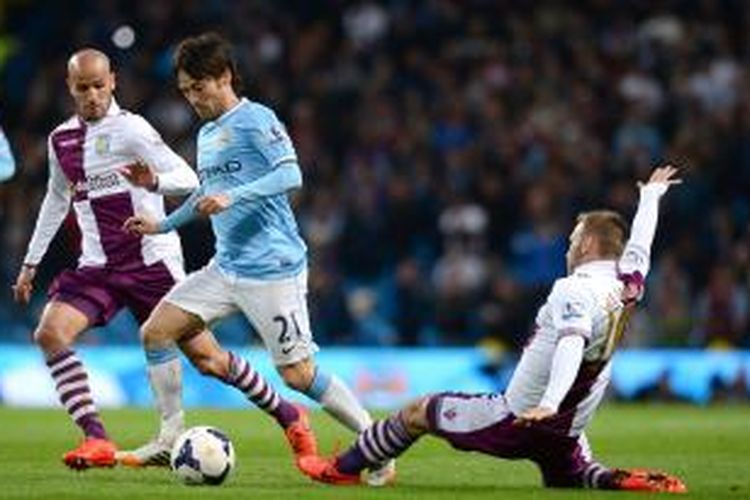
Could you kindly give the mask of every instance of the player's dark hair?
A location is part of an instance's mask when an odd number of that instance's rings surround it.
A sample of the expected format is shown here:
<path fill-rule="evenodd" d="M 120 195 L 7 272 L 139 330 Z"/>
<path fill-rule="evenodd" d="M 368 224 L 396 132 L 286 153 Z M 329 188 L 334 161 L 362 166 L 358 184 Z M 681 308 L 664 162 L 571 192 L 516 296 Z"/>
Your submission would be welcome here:
<path fill-rule="evenodd" d="M 242 84 L 237 65 L 232 53 L 232 48 L 229 42 L 222 36 L 214 32 L 208 32 L 193 37 L 189 37 L 180 42 L 176 50 L 174 58 L 174 68 L 175 74 L 181 70 L 188 74 L 191 78 L 198 79 L 211 78 L 219 78 L 226 70 L 230 71 L 232 79 L 231 81 L 233 89 L 237 92 L 241 91 Z"/>
<path fill-rule="evenodd" d="M 620 214 L 614 211 L 608 210 L 597 210 L 581 213 L 577 219 L 577 223 L 583 223 L 583 228 L 584 234 L 594 236 L 598 242 L 600 257 L 606 259 L 618 259 L 622 254 L 626 240 L 626 236 L 628 232 L 628 224 Z"/>

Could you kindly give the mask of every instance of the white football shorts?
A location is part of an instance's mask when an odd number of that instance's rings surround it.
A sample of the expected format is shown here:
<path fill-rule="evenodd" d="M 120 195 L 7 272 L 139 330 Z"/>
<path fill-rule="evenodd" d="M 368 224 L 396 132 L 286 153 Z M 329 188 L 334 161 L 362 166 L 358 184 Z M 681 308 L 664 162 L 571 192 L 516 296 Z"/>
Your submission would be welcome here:
<path fill-rule="evenodd" d="M 223 273 L 213 261 L 200 270 L 191 273 L 165 296 L 164 300 L 182 309 L 198 316 L 208 325 L 238 311 L 242 312 L 261 337 L 276 366 L 284 366 L 298 362 L 317 352 L 318 348 L 312 338 L 306 298 L 307 292 L 307 270 L 292 277 L 270 281 L 236 277 Z"/>

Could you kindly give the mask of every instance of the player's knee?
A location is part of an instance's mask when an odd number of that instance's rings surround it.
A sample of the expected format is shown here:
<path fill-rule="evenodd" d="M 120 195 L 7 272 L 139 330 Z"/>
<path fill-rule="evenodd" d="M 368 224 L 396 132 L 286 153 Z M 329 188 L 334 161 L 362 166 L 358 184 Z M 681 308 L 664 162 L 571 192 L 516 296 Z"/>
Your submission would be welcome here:
<path fill-rule="evenodd" d="M 308 359 L 289 365 L 277 368 L 284 381 L 287 386 L 295 390 L 303 392 L 307 390 L 310 386 L 312 384 L 315 372 L 315 367 L 311 360 Z"/>
<path fill-rule="evenodd" d="M 67 347 L 62 329 L 53 324 L 43 323 L 38 326 L 33 335 L 34 341 L 45 353 L 53 353 L 61 350 Z"/>
<path fill-rule="evenodd" d="M 417 400 L 411 403 L 401 410 L 401 415 L 408 432 L 413 436 L 417 436 L 423 434 L 429 430 L 427 415 L 427 404 L 429 400 L 428 396 Z"/>
<path fill-rule="evenodd" d="M 159 321 L 153 319 L 152 315 L 143 325 L 141 329 L 141 341 L 146 349 L 158 349 L 163 347 L 171 340 L 161 326 Z"/>

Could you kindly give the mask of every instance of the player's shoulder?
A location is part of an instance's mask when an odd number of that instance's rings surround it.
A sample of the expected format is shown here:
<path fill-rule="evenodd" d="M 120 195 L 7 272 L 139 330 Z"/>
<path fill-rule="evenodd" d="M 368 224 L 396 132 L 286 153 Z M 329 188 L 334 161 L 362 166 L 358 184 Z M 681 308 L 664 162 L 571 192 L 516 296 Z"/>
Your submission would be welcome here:
<path fill-rule="evenodd" d="M 116 114 L 112 116 L 118 124 L 134 129 L 136 131 L 150 131 L 154 129 L 148 120 L 140 114 L 121 108 Z"/>
<path fill-rule="evenodd" d="M 278 121 L 277 115 L 270 107 L 259 102 L 243 99 L 235 114 L 235 123 L 239 126 L 244 126 L 254 128 L 262 128 L 270 123 L 274 123 Z"/>
<path fill-rule="evenodd" d="M 57 125 L 49 134 L 48 139 L 50 140 L 56 135 L 61 132 L 69 131 L 77 129 L 82 129 L 85 127 L 80 120 L 77 115 L 73 115 Z"/>
<path fill-rule="evenodd" d="M 595 289 L 590 278 L 573 274 L 560 278 L 554 282 L 550 295 L 551 301 L 556 299 L 565 300 L 573 299 L 584 302 L 595 302 Z"/>

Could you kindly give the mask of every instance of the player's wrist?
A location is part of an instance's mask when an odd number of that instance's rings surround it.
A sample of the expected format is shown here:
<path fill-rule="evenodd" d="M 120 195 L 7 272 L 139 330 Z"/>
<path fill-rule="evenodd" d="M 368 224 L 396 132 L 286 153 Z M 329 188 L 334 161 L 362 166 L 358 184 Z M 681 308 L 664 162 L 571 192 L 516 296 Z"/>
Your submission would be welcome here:
<path fill-rule="evenodd" d="M 668 188 L 668 184 L 659 182 L 660 183 L 649 183 L 642 186 L 640 190 L 642 198 L 653 198 L 658 199 L 665 194 Z"/>

